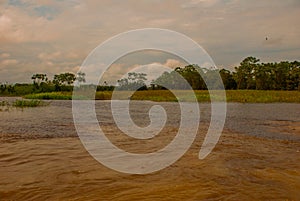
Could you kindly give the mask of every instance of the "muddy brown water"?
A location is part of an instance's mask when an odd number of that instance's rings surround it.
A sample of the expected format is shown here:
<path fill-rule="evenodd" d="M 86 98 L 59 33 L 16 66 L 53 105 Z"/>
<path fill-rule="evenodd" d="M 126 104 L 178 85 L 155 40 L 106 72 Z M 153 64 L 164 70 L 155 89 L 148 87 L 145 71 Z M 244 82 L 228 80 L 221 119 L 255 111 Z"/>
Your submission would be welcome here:
<path fill-rule="evenodd" d="M 177 162 L 162 170 L 146 175 L 135 175 L 116 172 L 104 166 L 91 157 L 80 142 L 74 126 L 72 114 L 72 105 L 70 101 L 50 101 L 50 105 L 45 107 L 17 109 L 11 108 L 7 110 L 2 108 L 0 126 L 0 200 L 300 200 L 300 104 L 275 103 L 269 104 L 249 104 L 229 103 L 224 131 L 217 145 L 211 154 L 203 160 L 198 160 L 198 154 L 209 124 L 210 114 L 210 106 L 206 103 L 199 104 L 201 112 L 201 122 L 197 137 L 189 150 Z M 166 126 L 159 135 L 152 139 L 145 141 L 141 140 L 137 141 L 122 135 L 116 127 L 109 111 L 110 101 L 97 101 L 96 106 L 98 119 L 104 131 L 108 131 L 108 136 L 112 142 L 126 151 L 137 153 L 143 153 L 152 152 L 167 145 L 176 134 L 180 119 L 180 112 L 177 103 L 160 103 L 165 109 L 168 115 Z M 145 126 L 149 125 L 148 109 L 154 104 L 150 102 L 133 102 L 130 112 L 135 123 L 140 126 Z"/>

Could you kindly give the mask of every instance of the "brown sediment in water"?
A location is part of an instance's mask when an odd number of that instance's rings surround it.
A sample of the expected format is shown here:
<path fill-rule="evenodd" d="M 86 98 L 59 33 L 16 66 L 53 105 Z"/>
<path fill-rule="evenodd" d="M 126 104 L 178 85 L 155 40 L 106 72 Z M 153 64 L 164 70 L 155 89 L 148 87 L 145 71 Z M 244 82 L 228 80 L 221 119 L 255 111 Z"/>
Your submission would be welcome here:
<path fill-rule="evenodd" d="M 138 200 L 300 200 L 300 142 L 266 139 L 234 133 L 227 130 L 223 132 L 219 142 L 211 154 L 203 160 L 198 160 L 198 154 L 202 140 L 197 138 L 192 146 L 184 156 L 172 165 L 160 171 L 145 175 L 133 175 L 116 172 L 100 164 L 90 156 L 82 145 L 79 139 L 75 137 L 61 138 L 16 140 L 11 142 L 2 142 L 0 149 L 0 200 Z"/>
<path fill-rule="evenodd" d="M 300 136 L 300 122 L 298 121 L 270 121 L 270 123 L 272 126 L 270 130 L 272 131 L 276 131 L 283 134 L 293 135 Z"/>
<path fill-rule="evenodd" d="M 198 155 L 210 118 L 210 108 L 208 104 L 199 104 L 201 111 L 200 130 L 194 143 L 184 156 L 172 165 L 155 173 L 144 175 L 132 175 L 117 172 L 106 167 L 99 163 L 90 156 L 82 145 L 77 136 L 72 117 L 72 105 L 70 101 L 53 101 L 49 106 L 45 107 L 16 110 L 1 113 L 0 130 L 0 200 L 171 200 L 300 200 L 300 167 L 299 104 L 228 104 L 228 110 L 226 118 L 225 130 L 213 152 L 203 160 L 198 160 Z M 156 151 L 171 142 L 177 132 L 181 113 L 176 108 L 176 103 L 161 103 L 166 110 L 168 115 L 167 124 L 160 134 L 149 140 L 138 140 L 125 135 L 119 135 L 120 131 L 116 128 L 109 110 L 110 103 L 105 101 L 97 101 L 96 106 L 99 123 L 109 139 L 120 148 L 133 153 L 147 153 Z M 133 121 L 141 127 L 149 125 L 149 118 L 148 109 L 155 103 L 145 102 L 134 102 L 130 110 Z"/>

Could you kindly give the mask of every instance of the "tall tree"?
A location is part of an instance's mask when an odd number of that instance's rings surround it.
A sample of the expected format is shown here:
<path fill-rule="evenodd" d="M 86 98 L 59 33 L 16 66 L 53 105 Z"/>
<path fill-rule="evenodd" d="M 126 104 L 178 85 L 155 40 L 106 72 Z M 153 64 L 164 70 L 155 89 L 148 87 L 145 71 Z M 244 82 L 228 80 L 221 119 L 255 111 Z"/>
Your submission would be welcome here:
<path fill-rule="evenodd" d="M 37 85 L 38 86 L 44 81 L 48 81 L 47 75 L 45 74 L 33 74 L 31 78 L 33 80 L 33 84 Z"/>
<path fill-rule="evenodd" d="M 221 69 L 219 72 L 220 75 L 224 85 L 225 89 L 236 89 L 237 85 L 235 79 L 234 81 L 233 75 L 230 71 L 225 69 Z"/>
<path fill-rule="evenodd" d="M 86 82 L 85 75 L 87 75 L 83 72 L 79 71 L 78 73 L 77 71 L 76 79 L 80 85 L 80 83 L 85 83 Z"/>
<path fill-rule="evenodd" d="M 235 72 L 234 76 L 237 83 L 237 88 L 240 89 L 254 89 L 255 87 L 255 78 L 254 74 L 256 66 L 257 66 L 257 62 L 260 60 L 254 57 L 251 56 L 246 58 L 241 62 L 239 67 L 235 67 Z"/>
<path fill-rule="evenodd" d="M 130 72 L 129 74 L 128 72 L 128 76 L 127 78 L 123 78 L 119 80 L 117 80 L 118 85 L 117 89 L 120 90 L 146 90 L 147 88 L 146 84 L 145 83 L 147 74 L 143 73 Z"/>
<path fill-rule="evenodd" d="M 69 85 L 73 84 L 76 78 L 75 74 L 71 73 L 60 73 L 62 74 L 58 74 L 54 75 L 53 83 L 60 86 L 63 85 Z"/>

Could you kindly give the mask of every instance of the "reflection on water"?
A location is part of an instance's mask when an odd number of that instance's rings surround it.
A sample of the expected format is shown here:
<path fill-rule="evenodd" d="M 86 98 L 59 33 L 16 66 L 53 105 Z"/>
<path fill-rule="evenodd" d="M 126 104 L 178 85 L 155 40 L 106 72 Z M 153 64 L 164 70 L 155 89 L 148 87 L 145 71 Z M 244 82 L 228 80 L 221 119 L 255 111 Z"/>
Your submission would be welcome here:
<path fill-rule="evenodd" d="M 198 153 L 210 119 L 208 104 L 200 104 L 202 122 L 196 139 L 190 150 L 178 161 L 166 169 L 147 175 L 131 175 L 119 173 L 109 169 L 96 162 L 85 150 L 77 137 L 73 123 L 71 101 L 51 101 L 50 105 L 46 107 L 15 109 L 0 112 L 1 116 L 0 129 L 0 200 L 275 200 L 300 200 L 300 176 L 300 104 L 241 104 L 229 103 L 225 130 L 218 144 L 211 154 L 203 160 L 198 160 Z M 110 139 L 121 148 L 131 152 L 142 153 L 154 151 L 159 147 L 165 146 L 176 134 L 180 119 L 180 111 L 176 103 L 162 103 L 168 114 L 167 126 L 156 138 L 146 141 L 140 140 L 136 141 L 121 134 L 114 124 L 112 117 L 109 111 L 110 105 L 109 101 L 97 101 L 96 107 L 98 120 Z M 152 102 L 133 102 L 130 112 L 135 123 L 140 126 L 146 126 L 150 123 L 147 114 Z"/>

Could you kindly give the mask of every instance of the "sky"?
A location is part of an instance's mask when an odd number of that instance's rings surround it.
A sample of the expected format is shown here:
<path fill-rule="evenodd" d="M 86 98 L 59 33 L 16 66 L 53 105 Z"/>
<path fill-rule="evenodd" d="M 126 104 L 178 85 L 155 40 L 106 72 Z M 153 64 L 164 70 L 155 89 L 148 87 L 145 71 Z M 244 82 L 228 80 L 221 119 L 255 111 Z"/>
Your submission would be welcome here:
<path fill-rule="evenodd" d="M 169 29 L 186 35 L 203 47 L 211 57 L 218 68 L 226 68 L 232 70 L 247 56 L 255 56 L 263 62 L 276 62 L 284 60 L 292 61 L 300 59 L 300 0 L 294 0 L 164 0 L 58 0 L 0 0 L 0 82 L 16 83 L 31 82 L 31 75 L 35 73 L 46 73 L 50 79 L 56 74 L 64 72 L 77 72 L 85 59 L 93 49 L 108 39 L 118 34 L 135 29 L 152 28 Z M 129 66 L 146 65 L 150 66 L 154 64 L 172 67 L 183 64 L 181 60 L 169 54 L 159 54 L 149 51 L 120 59 L 114 63 L 116 73 Z"/>

